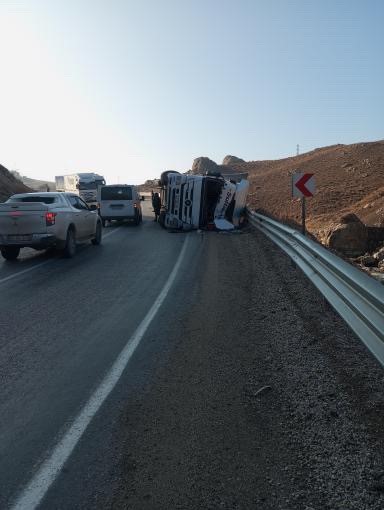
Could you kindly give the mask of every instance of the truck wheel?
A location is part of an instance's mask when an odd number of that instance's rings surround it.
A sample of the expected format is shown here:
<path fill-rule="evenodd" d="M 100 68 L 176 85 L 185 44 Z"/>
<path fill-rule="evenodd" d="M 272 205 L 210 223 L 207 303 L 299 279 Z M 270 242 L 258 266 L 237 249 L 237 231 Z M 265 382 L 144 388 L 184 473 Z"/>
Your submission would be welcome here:
<path fill-rule="evenodd" d="M 18 247 L 4 247 L 2 248 L 1 249 L 1 253 L 4 258 L 5 259 L 9 261 L 16 260 L 19 255 L 20 251 L 20 248 Z"/>
<path fill-rule="evenodd" d="M 99 222 L 97 222 L 95 236 L 91 241 L 93 245 L 100 245 L 102 240 L 102 230 L 101 223 Z"/>
<path fill-rule="evenodd" d="M 76 251 L 76 242 L 74 230 L 70 228 L 67 233 L 66 242 L 64 250 L 64 256 L 67 258 L 71 258 L 75 255 Z"/>

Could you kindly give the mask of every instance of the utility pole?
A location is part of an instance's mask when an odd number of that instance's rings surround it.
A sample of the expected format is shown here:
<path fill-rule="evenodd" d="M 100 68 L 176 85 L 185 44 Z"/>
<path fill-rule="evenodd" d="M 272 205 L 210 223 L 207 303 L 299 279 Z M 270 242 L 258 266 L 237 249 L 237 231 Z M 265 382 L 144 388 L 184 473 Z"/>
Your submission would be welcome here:
<path fill-rule="evenodd" d="M 299 144 L 297 144 L 296 149 L 296 154 L 298 157 L 299 153 Z"/>

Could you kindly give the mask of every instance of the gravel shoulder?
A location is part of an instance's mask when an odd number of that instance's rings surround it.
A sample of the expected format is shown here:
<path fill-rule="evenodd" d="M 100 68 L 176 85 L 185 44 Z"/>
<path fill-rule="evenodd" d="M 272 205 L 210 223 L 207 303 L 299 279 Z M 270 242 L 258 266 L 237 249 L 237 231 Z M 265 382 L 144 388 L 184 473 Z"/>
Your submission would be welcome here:
<path fill-rule="evenodd" d="M 238 234 L 192 234 L 200 247 L 170 296 L 171 302 L 162 309 L 116 393 L 93 425 L 83 445 L 87 445 L 87 474 L 77 473 L 76 454 L 67 467 L 66 476 L 51 493 L 42 508 L 69 508 L 60 497 L 60 490 L 68 494 L 70 479 L 78 479 L 80 496 L 73 485 L 71 508 L 182 509 L 208 509 L 319 510 L 328 509 L 359 510 L 384 508 L 383 417 L 383 370 L 290 259 L 258 231 L 246 230 Z M 106 422 L 103 438 L 90 454 L 89 439 Z"/>

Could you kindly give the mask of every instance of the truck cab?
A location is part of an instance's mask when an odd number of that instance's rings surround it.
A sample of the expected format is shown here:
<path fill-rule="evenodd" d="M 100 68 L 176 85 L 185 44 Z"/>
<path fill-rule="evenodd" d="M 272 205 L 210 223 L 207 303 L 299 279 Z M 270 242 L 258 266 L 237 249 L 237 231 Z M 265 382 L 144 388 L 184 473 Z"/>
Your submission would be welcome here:
<path fill-rule="evenodd" d="M 105 185 L 105 180 L 103 176 L 92 172 L 85 172 L 76 174 L 64 175 L 55 177 L 56 191 L 63 192 L 69 192 L 77 194 L 81 198 L 89 205 L 97 205 L 97 191 L 99 186 Z"/>

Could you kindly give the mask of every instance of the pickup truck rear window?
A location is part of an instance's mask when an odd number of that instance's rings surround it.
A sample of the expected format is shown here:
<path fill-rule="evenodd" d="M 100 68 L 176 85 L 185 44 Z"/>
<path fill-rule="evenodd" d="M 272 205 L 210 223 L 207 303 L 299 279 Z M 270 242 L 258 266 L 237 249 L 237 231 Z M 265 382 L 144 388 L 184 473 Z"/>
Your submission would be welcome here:
<path fill-rule="evenodd" d="M 110 187 L 106 187 L 101 189 L 101 200 L 132 200 L 132 188 L 128 187 L 116 186 L 112 186 Z"/>
<path fill-rule="evenodd" d="M 9 199 L 9 202 L 25 202 L 29 203 L 36 202 L 48 204 L 52 204 L 56 201 L 56 197 L 52 196 L 41 196 L 35 195 L 33 196 L 28 196 L 17 198 L 17 197 Z"/>

